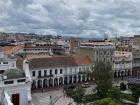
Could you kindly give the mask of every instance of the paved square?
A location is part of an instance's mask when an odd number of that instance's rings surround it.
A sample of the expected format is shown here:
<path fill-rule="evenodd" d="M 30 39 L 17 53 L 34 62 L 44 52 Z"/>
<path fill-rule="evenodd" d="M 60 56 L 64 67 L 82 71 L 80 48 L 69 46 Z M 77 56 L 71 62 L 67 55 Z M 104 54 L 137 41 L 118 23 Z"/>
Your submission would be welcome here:
<path fill-rule="evenodd" d="M 72 103 L 72 99 L 64 97 L 63 92 L 63 91 L 61 88 L 60 90 L 56 90 L 45 92 L 40 92 L 32 93 L 32 100 L 34 105 L 68 105 L 71 101 Z M 76 105 L 74 103 L 73 101 L 73 105 Z M 51 99 L 50 97 L 51 95 Z"/>

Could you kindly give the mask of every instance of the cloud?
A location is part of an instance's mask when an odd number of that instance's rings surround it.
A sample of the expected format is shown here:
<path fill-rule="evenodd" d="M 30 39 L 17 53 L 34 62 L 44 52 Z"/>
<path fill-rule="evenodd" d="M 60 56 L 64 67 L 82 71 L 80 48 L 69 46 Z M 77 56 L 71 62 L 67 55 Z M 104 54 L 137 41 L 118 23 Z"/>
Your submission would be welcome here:
<path fill-rule="evenodd" d="M 130 35 L 139 34 L 140 32 L 140 11 L 139 7 L 140 5 L 140 1 L 138 0 L 21 0 L 23 1 L 15 0 L 0 0 L 0 31 L 13 32 L 33 32 L 41 34 L 53 34 L 78 36 L 91 37 L 100 37 L 104 35 L 104 34 L 108 34 L 109 36 L 113 36 L 117 34 L 120 35 Z"/>

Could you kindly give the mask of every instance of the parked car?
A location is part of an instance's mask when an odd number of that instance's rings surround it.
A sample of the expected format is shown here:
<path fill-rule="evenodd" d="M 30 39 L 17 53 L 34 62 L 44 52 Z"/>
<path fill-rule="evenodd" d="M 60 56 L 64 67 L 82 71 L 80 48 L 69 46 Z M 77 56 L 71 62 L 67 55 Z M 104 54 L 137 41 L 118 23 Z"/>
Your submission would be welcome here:
<path fill-rule="evenodd" d="M 87 83 L 85 83 L 81 86 L 84 88 L 88 88 L 90 86 L 89 83 L 85 82 Z"/>

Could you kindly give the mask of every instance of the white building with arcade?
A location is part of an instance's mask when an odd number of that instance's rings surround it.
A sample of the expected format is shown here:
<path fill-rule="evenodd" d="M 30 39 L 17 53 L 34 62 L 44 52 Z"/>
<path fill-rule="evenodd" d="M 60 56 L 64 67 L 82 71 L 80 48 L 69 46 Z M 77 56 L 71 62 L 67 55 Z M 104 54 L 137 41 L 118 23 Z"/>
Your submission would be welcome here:
<path fill-rule="evenodd" d="M 54 57 L 38 58 L 34 58 L 27 61 L 29 61 L 28 66 L 32 80 L 33 80 L 32 87 L 32 89 L 38 88 L 42 88 L 47 87 L 60 85 L 71 84 L 81 82 L 85 82 L 91 79 L 92 78 L 88 77 L 82 73 L 84 72 L 93 70 L 93 66 L 94 66 L 93 62 L 87 57 L 69 56 L 60 56 L 58 57 Z"/>

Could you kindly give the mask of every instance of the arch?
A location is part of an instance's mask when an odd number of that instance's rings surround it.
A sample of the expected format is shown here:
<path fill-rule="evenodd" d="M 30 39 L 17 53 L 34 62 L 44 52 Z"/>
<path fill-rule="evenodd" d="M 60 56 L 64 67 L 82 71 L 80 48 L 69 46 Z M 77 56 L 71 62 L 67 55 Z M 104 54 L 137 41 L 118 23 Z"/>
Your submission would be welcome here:
<path fill-rule="evenodd" d="M 77 76 L 74 76 L 73 81 L 75 84 L 77 80 Z"/>
<path fill-rule="evenodd" d="M 115 79 L 117 76 L 117 72 L 115 70 L 114 75 Z"/>
<path fill-rule="evenodd" d="M 72 76 L 70 76 L 69 79 L 69 84 L 72 84 Z"/>
<path fill-rule="evenodd" d="M 125 77 L 128 76 L 128 71 L 126 69 L 125 73 Z"/>
<path fill-rule="evenodd" d="M 47 79 L 44 79 L 43 82 L 43 87 L 47 87 Z"/>
<path fill-rule="evenodd" d="M 83 74 L 82 78 L 82 82 L 85 82 L 85 76 Z"/>
<path fill-rule="evenodd" d="M 49 86 L 53 86 L 53 79 L 51 77 L 49 80 Z"/>
<path fill-rule="evenodd" d="M 55 86 L 58 85 L 58 78 L 55 78 L 54 80 L 54 84 Z"/>
<path fill-rule="evenodd" d="M 124 77 L 124 71 L 121 71 L 121 77 Z"/>
<path fill-rule="evenodd" d="M 118 73 L 118 77 L 120 77 L 120 70 Z"/>
<path fill-rule="evenodd" d="M 135 76 L 135 70 L 132 70 L 132 76 Z"/>
<path fill-rule="evenodd" d="M 38 80 L 38 81 L 37 85 L 38 83 L 38 88 L 41 88 L 42 86 L 42 80 Z"/>
<path fill-rule="evenodd" d="M 128 70 L 128 76 L 131 76 L 131 72 L 132 71 Z"/>
<path fill-rule="evenodd" d="M 87 79 L 85 80 L 89 81 L 90 79 L 89 80 L 90 76 L 87 76 Z"/>
<path fill-rule="evenodd" d="M 68 84 L 67 79 L 68 81 L 68 77 L 64 77 L 64 84 Z"/>
<path fill-rule="evenodd" d="M 135 71 L 135 76 L 137 76 L 138 75 L 138 71 L 136 69 Z"/>
<path fill-rule="evenodd" d="M 37 81 L 33 80 L 31 88 L 34 89 L 36 88 L 36 82 Z"/>
<path fill-rule="evenodd" d="M 78 75 L 78 82 L 81 82 L 81 75 Z"/>
<path fill-rule="evenodd" d="M 63 78 L 61 76 L 59 79 L 59 84 L 62 85 L 63 83 Z"/>

